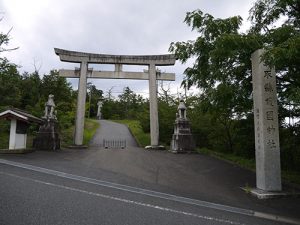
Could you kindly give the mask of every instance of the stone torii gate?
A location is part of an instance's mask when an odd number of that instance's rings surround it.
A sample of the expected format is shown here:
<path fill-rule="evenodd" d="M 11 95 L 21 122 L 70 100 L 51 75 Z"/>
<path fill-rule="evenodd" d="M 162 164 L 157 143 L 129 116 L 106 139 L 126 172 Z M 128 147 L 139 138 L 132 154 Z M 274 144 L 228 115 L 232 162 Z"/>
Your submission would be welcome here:
<path fill-rule="evenodd" d="M 63 69 L 59 70 L 59 75 L 64 77 L 73 78 L 79 78 L 77 107 L 75 127 L 74 144 L 78 146 L 83 145 L 83 136 L 85 112 L 85 105 L 87 85 L 87 78 L 119 79 L 149 80 L 149 90 L 150 112 L 150 122 L 151 144 L 152 148 L 158 146 L 159 142 L 159 127 L 158 118 L 157 95 L 157 89 L 156 80 L 164 80 L 175 81 L 175 73 L 161 73 L 156 71 L 156 66 L 169 66 L 175 64 L 176 58 L 174 54 L 158 55 L 117 55 L 97 54 L 80 52 L 54 48 L 55 52 L 63 62 L 80 63 L 80 69 L 68 70 Z M 88 68 L 88 63 L 97 64 L 115 64 L 115 71 L 94 71 Z M 140 72 L 128 72 L 122 71 L 122 65 L 139 65 L 148 66 L 148 71 Z"/>

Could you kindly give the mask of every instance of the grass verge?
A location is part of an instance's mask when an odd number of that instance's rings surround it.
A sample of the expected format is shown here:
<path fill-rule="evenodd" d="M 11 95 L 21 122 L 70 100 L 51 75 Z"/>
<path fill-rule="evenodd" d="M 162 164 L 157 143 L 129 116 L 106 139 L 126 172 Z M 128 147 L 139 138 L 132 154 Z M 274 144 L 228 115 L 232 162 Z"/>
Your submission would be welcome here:
<path fill-rule="evenodd" d="M 99 126 L 99 124 L 97 120 L 87 119 L 85 119 L 85 124 L 84 137 L 83 144 L 87 146 L 89 142 L 95 133 Z M 74 144 L 73 143 L 74 126 L 69 127 L 69 128 L 61 130 L 60 134 L 61 142 L 61 146 L 64 147 Z M 3 121 L 0 125 L 0 149 L 8 149 L 9 145 L 9 131 L 3 129 L 4 125 Z M 33 138 L 36 136 L 33 134 L 28 134 L 27 139 L 27 148 L 32 148 Z"/>
<path fill-rule="evenodd" d="M 151 141 L 150 140 L 150 134 L 148 133 L 144 133 L 144 131 L 143 131 L 139 121 L 133 120 L 112 120 L 115 122 L 127 125 L 134 137 L 140 147 L 144 147 L 148 145 L 150 145 Z"/>
<path fill-rule="evenodd" d="M 94 135 L 99 126 L 99 124 L 97 120 L 89 119 L 85 119 L 84 134 L 83 143 L 84 145 L 88 145 L 89 142 Z M 73 143 L 74 130 L 74 126 L 72 126 L 66 129 L 62 130 L 61 131 L 61 143 L 62 147 L 66 147 L 72 145 Z"/>
<path fill-rule="evenodd" d="M 200 148 L 202 149 L 197 149 L 197 152 L 217 158 L 232 163 L 241 167 L 252 171 L 255 172 L 255 159 L 248 159 L 238 156 L 232 154 L 217 152 L 210 150 L 206 148 Z M 300 185 L 300 173 L 296 171 L 289 171 L 283 170 L 281 174 L 284 181 L 295 184 Z"/>

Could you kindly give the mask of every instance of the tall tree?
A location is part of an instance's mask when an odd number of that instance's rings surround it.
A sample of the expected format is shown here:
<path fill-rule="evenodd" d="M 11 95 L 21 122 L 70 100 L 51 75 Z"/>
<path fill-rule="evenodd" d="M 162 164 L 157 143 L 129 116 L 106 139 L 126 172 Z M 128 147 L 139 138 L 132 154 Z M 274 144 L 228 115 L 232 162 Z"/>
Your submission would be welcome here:
<path fill-rule="evenodd" d="M 264 46 L 266 50 L 264 57 L 268 64 L 275 66 L 277 74 L 280 102 L 282 108 L 281 110 L 283 114 L 282 117 L 285 117 L 292 113 L 295 116 L 300 116 L 300 111 L 299 107 L 300 103 L 300 25 L 300 2 L 297 0 L 258 0 L 250 11 L 250 18 L 252 22 L 252 25 L 250 33 L 256 33 L 262 35 L 264 42 Z M 292 111 L 286 109 L 293 109 Z M 288 107 L 292 105 L 293 107 Z"/>
<path fill-rule="evenodd" d="M 217 18 L 198 10 L 187 13 L 184 22 L 199 34 L 198 39 L 171 43 L 169 50 L 174 53 L 183 64 L 190 58 L 195 58 L 193 65 L 185 70 L 185 79 L 182 84 L 189 86 L 195 85 L 200 88 L 201 110 L 207 113 L 221 125 L 220 129 L 226 134 L 228 147 L 233 153 L 241 145 L 239 136 L 245 126 L 249 131 L 253 125 L 252 100 L 251 65 L 250 57 L 255 50 L 263 47 L 266 51 L 262 59 L 270 66 L 275 66 L 277 78 L 280 123 L 285 134 L 296 137 L 288 143 L 283 140 L 283 145 L 289 146 L 289 152 L 299 159 L 300 152 L 295 151 L 291 152 L 297 145 L 289 143 L 298 143 L 300 132 L 299 125 L 294 124 L 290 132 L 285 132 L 285 118 L 290 115 L 300 118 L 300 82 L 299 65 L 300 59 L 300 24 L 299 20 L 300 2 L 296 0 L 258 0 L 250 11 L 251 29 L 243 34 L 240 30 L 242 19 L 239 15 L 223 19 Z M 249 143 L 248 149 L 253 149 L 252 144 Z M 297 165 L 293 161 L 290 165 Z"/>
<path fill-rule="evenodd" d="M 0 107 L 7 106 L 11 106 L 18 107 L 20 104 L 21 95 L 20 90 L 20 85 L 21 77 L 17 69 L 17 65 L 12 63 L 6 58 L 1 55 L 0 56 L 0 97 L 1 95 L 0 102 Z M 6 51 L 11 51 L 16 49 L 18 48 L 9 48 L 8 46 L 10 38 L 9 34 L 11 30 L 10 31 L 6 33 L 0 32 L 0 54 L 1 54 Z M 1 21 L 3 19 L 0 19 L 0 23 Z"/>
<path fill-rule="evenodd" d="M 21 82 L 21 77 L 19 73 L 15 64 L 11 63 L 5 58 L 0 58 L 0 106 L 10 106 L 19 107 L 20 105 L 20 101 L 22 97 L 21 94 L 20 86 Z"/>
<path fill-rule="evenodd" d="M 210 112 L 222 126 L 227 137 L 228 147 L 233 151 L 233 136 L 232 132 L 234 124 L 231 120 L 251 114 L 252 103 L 251 98 L 252 87 L 251 80 L 251 67 L 250 56 L 253 51 L 262 46 L 259 36 L 253 35 L 248 35 L 239 33 L 239 29 L 242 23 L 242 18 L 239 16 L 230 17 L 225 19 L 215 18 L 209 14 L 205 14 L 200 10 L 196 10 L 187 14 L 184 21 L 195 30 L 199 33 L 199 37 L 192 41 L 171 43 L 170 51 L 175 53 L 181 62 L 184 63 L 190 58 L 195 58 L 194 64 L 185 70 L 185 79 L 182 84 L 190 87 L 194 84 L 201 89 L 202 93 L 201 97 L 203 102 L 205 103 L 203 109 Z"/>
<path fill-rule="evenodd" d="M 44 75 L 42 79 L 41 91 L 42 97 L 45 100 L 49 99 L 48 98 L 49 94 L 53 94 L 55 97 L 55 102 L 71 102 L 72 100 L 72 89 L 70 83 L 67 82 L 66 78 L 62 77 L 59 76 L 58 71 L 54 70 L 51 70 L 49 75 Z"/>

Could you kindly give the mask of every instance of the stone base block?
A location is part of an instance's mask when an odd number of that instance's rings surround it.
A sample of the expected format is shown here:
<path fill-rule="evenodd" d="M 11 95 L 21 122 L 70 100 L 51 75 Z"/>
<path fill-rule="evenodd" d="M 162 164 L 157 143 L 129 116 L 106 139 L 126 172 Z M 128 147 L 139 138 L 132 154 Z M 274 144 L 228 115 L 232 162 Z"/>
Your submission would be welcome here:
<path fill-rule="evenodd" d="M 249 193 L 254 196 L 258 198 L 259 199 L 268 199 L 277 198 L 290 197 L 294 196 L 293 197 L 297 196 L 298 198 L 300 195 L 300 193 L 291 192 L 279 191 L 267 191 L 255 188 L 250 188 L 244 187 L 246 188 L 242 188 L 245 192 Z"/>
<path fill-rule="evenodd" d="M 36 138 L 33 141 L 33 148 L 37 150 L 59 150 L 60 148 L 60 138 L 59 138 L 57 121 L 53 119 L 49 119 L 51 120 L 45 120 L 43 125 L 40 128 Z"/>
<path fill-rule="evenodd" d="M 151 146 L 146 146 L 145 149 L 148 150 L 166 150 L 165 146 L 160 145 L 156 146 L 153 146 L 149 145 Z"/>
<path fill-rule="evenodd" d="M 86 145 L 71 145 L 66 147 L 69 149 L 86 149 L 89 147 Z"/>
<path fill-rule="evenodd" d="M 173 135 L 170 147 L 170 151 L 174 153 L 190 153 L 194 151 L 195 147 L 194 141 L 192 135 L 190 134 L 173 134 Z"/>

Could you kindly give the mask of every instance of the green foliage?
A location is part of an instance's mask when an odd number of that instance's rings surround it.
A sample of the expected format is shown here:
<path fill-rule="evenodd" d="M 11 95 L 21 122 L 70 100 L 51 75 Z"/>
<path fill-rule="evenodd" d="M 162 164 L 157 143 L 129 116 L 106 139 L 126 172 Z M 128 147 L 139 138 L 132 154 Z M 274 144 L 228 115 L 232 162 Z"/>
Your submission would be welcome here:
<path fill-rule="evenodd" d="M 242 167 L 250 170 L 255 171 L 255 160 L 253 159 L 246 159 L 243 157 L 237 156 L 233 154 L 227 153 L 222 153 L 213 151 L 206 148 L 201 148 L 196 150 L 202 154 L 213 156 L 220 159 L 225 160 L 229 162 L 232 162 Z"/>
<path fill-rule="evenodd" d="M 159 135 L 161 144 L 166 145 L 170 145 L 170 141 L 172 138 L 173 131 L 174 127 L 174 122 L 176 118 L 177 106 L 177 105 L 170 104 L 169 102 L 165 101 L 161 98 L 160 97 L 158 102 L 159 120 Z"/>
<path fill-rule="evenodd" d="M 55 97 L 55 103 L 58 104 L 61 102 L 72 102 L 72 89 L 70 83 L 67 82 L 66 78 L 62 77 L 59 76 L 58 71 L 54 70 L 51 70 L 49 75 L 44 75 L 42 79 L 41 90 L 41 95 L 44 102 L 47 101 L 49 94 L 53 94 Z"/>
<path fill-rule="evenodd" d="M 84 133 L 83 142 L 84 145 L 88 145 L 91 139 L 94 135 L 96 131 L 99 127 L 99 123 L 97 120 L 89 119 L 85 119 Z M 61 143 L 62 147 L 67 147 L 74 144 L 73 142 L 74 140 L 74 125 L 73 125 L 66 128 L 62 128 L 60 132 L 61 138 Z"/>
<path fill-rule="evenodd" d="M 84 135 L 83 143 L 84 145 L 88 145 L 88 144 L 96 132 L 96 131 L 99 127 L 99 122 L 97 120 L 87 119 L 85 120 Z"/>
<path fill-rule="evenodd" d="M 185 78 L 182 85 L 187 87 L 196 86 L 201 90 L 198 101 L 194 105 L 194 109 L 189 112 L 192 123 L 192 129 L 196 134 L 198 146 L 211 148 L 217 151 L 249 158 L 254 158 L 254 135 L 252 105 L 251 63 L 250 58 L 252 53 L 257 49 L 262 48 L 266 49 L 263 59 L 269 66 L 275 66 L 277 74 L 277 81 L 279 112 L 279 118 L 281 129 L 281 144 L 283 168 L 299 170 L 298 166 L 300 162 L 299 158 L 300 154 L 297 147 L 299 136 L 298 123 L 286 125 L 286 117 L 300 118 L 300 113 L 300 76 L 299 72 L 300 50 L 300 5 L 298 0 L 258 0 L 250 11 L 251 29 L 244 34 L 239 31 L 243 20 L 238 16 L 221 19 L 197 10 L 187 13 L 184 22 L 199 34 L 195 40 L 171 43 L 169 50 L 174 53 L 183 64 L 190 58 L 195 58 L 193 65 L 185 69 Z M 198 118 L 197 115 L 201 116 L 203 119 Z"/>
<path fill-rule="evenodd" d="M 274 65 L 277 73 L 280 111 L 286 114 L 280 117 L 282 118 L 288 114 L 298 117 L 300 116 L 299 111 L 300 97 L 299 93 L 300 79 L 300 63 L 299 65 L 300 57 L 300 3 L 296 0 L 258 0 L 250 11 L 250 18 L 252 22 L 251 33 L 262 35 L 266 51 L 264 55 L 264 60 L 270 65 Z M 285 110 L 290 103 L 295 107 Z"/>
<path fill-rule="evenodd" d="M 0 102 L 0 106 L 10 106 L 19 107 L 21 98 L 22 97 L 20 88 L 21 78 L 17 70 L 17 66 L 16 65 L 11 63 L 5 58 L 4 59 L 0 58 L 0 97 L 1 95 Z"/>
<path fill-rule="evenodd" d="M 142 96 L 135 94 L 129 87 L 125 87 L 123 93 L 119 95 L 117 100 L 112 99 L 108 98 L 104 100 L 103 108 L 102 109 L 103 117 L 107 119 L 137 119 L 139 114 L 139 113 L 143 112 L 146 105 L 144 104 L 146 103 Z"/>
<path fill-rule="evenodd" d="M 0 149 L 8 149 L 9 145 L 9 133 L 10 125 L 9 121 L 4 120 L 0 120 Z"/>
<path fill-rule="evenodd" d="M 300 171 L 300 147 L 299 149 L 300 143 L 300 137 L 299 139 L 300 133 L 300 126 L 299 124 L 296 126 L 292 126 L 285 128 L 281 128 L 280 133 L 280 139 L 281 155 L 281 159 L 282 167 L 288 170 L 290 170 L 294 169 L 298 171 Z"/>
<path fill-rule="evenodd" d="M 104 98 L 103 96 L 103 92 L 102 90 L 98 90 L 94 84 L 88 83 L 87 86 L 87 90 L 88 88 L 89 92 L 87 95 L 87 101 L 88 101 L 86 109 L 87 109 L 87 113 L 86 114 L 88 118 L 94 118 L 97 116 L 98 106 L 98 101 L 101 100 L 101 102 Z"/>
<path fill-rule="evenodd" d="M 240 166 L 241 167 L 250 170 L 255 171 L 255 160 L 253 159 L 247 159 L 243 157 L 228 153 L 222 153 L 213 151 L 207 148 L 199 148 L 198 147 L 197 152 L 205 155 L 209 155 L 228 162 L 233 163 Z M 298 184 L 300 184 L 300 175 L 299 171 L 293 171 L 285 169 L 282 172 L 282 178 L 286 181 Z"/>

